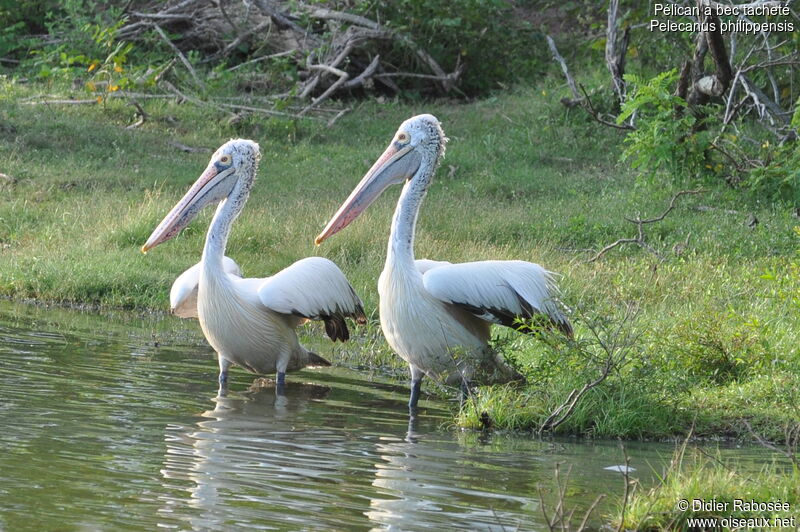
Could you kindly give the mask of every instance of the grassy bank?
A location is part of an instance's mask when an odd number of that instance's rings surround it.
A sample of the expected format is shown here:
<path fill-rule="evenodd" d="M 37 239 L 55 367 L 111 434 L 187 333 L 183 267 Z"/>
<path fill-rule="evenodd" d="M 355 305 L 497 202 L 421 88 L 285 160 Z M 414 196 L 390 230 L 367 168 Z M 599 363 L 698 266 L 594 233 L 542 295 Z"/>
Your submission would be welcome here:
<path fill-rule="evenodd" d="M 671 462 L 654 487 L 645 490 L 634 481 L 628 497 L 620 503 L 616 516 L 608 516 L 608 520 L 626 530 L 752 529 L 773 527 L 785 530 L 797 529 L 800 516 L 796 504 L 800 497 L 800 470 L 787 464 L 770 463 L 754 474 L 738 472 L 734 464 L 722 462 L 719 458 L 684 449 L 676 452 Z"/>
<path fill-rule="evenodd" d="M 205 213 L 178 238 L 144 256 L 138 250 L 157 223 L 205 167 L 212 151 L 230 137 L 252 138 L 262 145 L 260 175 L 247 208 L 236 224 L 228 250 L 249 276 L 265 276 L 304 256 L 321 254 L 339 263 L 377 321 L 376 281 L 382 267 L 390 217 L 397 195 L 389 194 L 343 233 L 315 249 L 312 239 L 385 146 L 402 120 L 421 111 L 437 114 L 452 141 L 420 217 L 416 256 L 454 261 L 513 258 L 532 260 L 560 273 L 565 302 L 576 311 L 577 341 L 573 344 L 554 338 L 544 341 L 497 331 L 496 345 L 527 374 L 530 385 L 524 389 L 482 388 L 457 419 L 462 426 L 477 426 L 484 411 L 497 428 L 527 429 L 538 426 L 571 391 L 596 376 L 604 344 L 619 342 L 625 359 L 604 383 L 588 393 L 557 432 L 607 437 L 660 438 L 686 434 L 693 423 L 698 436 L 746 436 L 744 418 L 763 436 L 779 441 L 797 416 L 800 393 L 798 234 L 792 228 L 799 223 L 789 206 L 765 203 L 714 180 L 701 183 L 704 193 L 682 197 L 666 219 L 647 228 L 648 243 L 664 257 L 663 261 L 637 246 L 615 248 L 593 264 L 585 260 L 608 243 L 636 233 L 625 217 L 660 215 L 678 189 L 698 187 L 642 178 L 618 162 L 623 134 L 587 120 L 579 111 L 567 111 L 558 103 L 560 88 L 548 85 L 511 92 L 471 104 L 363 102 L 329 128 L 318 122 L 294 122 L 250 116 L 235 122 L 209 108 L 180 105 L 171 99 L 143 101 L 148 117 L 142 126 L 128 131 L 134 111 L 120 100 L 109 99 L 105 105 L 30 105 L 24 100 L 36 95 L 69 96 L 66 85 L 20 85 L 4 79 L 0 88 L 0 171 L 9 177 L 0 178 L 0 294 L 15 298 L 133 309 L 166 309 L 169 285 L 180 272 L 198 261 L 210 212 Z M 374 321 L 334 360 L 352 365 L 403 368 L 386 346 Z M 186 154 L 175 143 L 204 150 Z"/>

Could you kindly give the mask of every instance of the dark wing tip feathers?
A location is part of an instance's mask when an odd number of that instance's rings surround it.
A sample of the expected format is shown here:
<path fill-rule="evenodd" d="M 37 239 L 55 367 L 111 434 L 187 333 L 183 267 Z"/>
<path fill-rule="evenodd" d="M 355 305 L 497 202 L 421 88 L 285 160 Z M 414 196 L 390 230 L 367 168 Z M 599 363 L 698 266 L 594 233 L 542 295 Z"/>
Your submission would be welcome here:
<path fill-rule="evenodd" d="M 568 337 L 573 338 L 574 334 L 570 322 L 565 318 L 561 321 L 539 312 L 514 289 L 508 286 L 516 296 L 523 312 L 518 315 L 507 310 L 494 307 L 478 307 L 467 303 L 455 302 L 452 303 L 463 308 L 478 317 L 490 314 L 499 324 L 527 334 L 536 334 L 543 328 L 549 330 L 555 328 Z M 526 323 L 520 320 L 529 320 Z"/>
<path fill-rule="evenodd" d="M 358 325 L 366 325 L 367 319 L 362 305 L 358 304 L 355 311 L 352 315 Z"/>
<path fill-rule="evenodd" d="M 556 327 L 560 331 L 566 336 L 571 339 L 574 338 L 574 331 L 572 326 L 570 322 L 565 317 L 564 321 L 554 322 Z"/>
<path fill-rule="evenodd" d="M 343 314 L 336 313 L 328 316 L 322 316 L 324 323 L 326 332 L 330 339 L 334 342 L 338 340 L 343 342 L 349 340 L 349 332 Z"/>
<path fill-rule="evenodd" d="M 313 352 L 308 352 L 309 361 L 308 366 L 331 366 L 332 364 L 328 361 L 322 357 Z"/>

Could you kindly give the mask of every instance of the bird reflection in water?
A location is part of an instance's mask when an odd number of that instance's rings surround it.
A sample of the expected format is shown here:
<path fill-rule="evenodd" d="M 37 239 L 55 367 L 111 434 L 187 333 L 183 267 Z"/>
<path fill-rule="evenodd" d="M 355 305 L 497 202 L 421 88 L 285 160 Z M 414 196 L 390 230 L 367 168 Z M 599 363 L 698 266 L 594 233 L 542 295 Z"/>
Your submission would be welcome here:
<path fill-rule="evenodd" d="M 178 496 L 165 502 L 160 511 L 165 517 L 176 518 L 173 508 L 188 505 L 197 511 L 178 513 L 191 529 L 213 530 L 224 529 L 234 520 L 248 523 L 248 511 L 251 519 L 260 520 L 274 512 L 276 516 L 299 501 L 290 494 L 295 488 L 334 474 L 340 465 L 333 456 L 325 456 L 323 465 L 314 448 L 316 439 L 321 439 L 295 422 L 314 417 L 313 413 L 307 413 L 313 403 L 327 397 L 331 389 L 326 386 L 296 382 L 279 388 L 272 379 L 257 378 L 245 392 L 218 396 L 212 399 L 215 407 L 200 414 L 201 420 L 189 426 L 167 425 L 165 438 L 166 452 L 162 474 L 165 485 L 171 487 Z M 265 484 L 270 478 L 277 479 L 278 486 Z M 302 501 L 308 511 L 313 506 L 313 501 Z M 262 503 L 243 508 L 249 503 Z"/>

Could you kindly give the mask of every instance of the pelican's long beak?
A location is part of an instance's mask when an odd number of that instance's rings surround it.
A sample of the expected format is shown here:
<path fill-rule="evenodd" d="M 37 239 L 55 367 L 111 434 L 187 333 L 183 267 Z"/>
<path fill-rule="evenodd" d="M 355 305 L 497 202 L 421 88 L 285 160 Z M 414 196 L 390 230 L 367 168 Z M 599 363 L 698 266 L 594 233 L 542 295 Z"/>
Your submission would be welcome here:
<path fill-rule="evenodd" d="M 218 183 L 226 177 L 227 173 L 219 173 L 216 167 L 212 164 L 203 173 L 184 196 L 167 215 L 156 228 L 141 249 L 144 254 L 149 250 L 177 235 L 196 215 L 204 206 L 217 198 L 210 193 Z"/>
<path fill-rule="evenodd" d="M 374 164 L 328 223 L 324 230 L 316 237 L 315 244 L 319 245 L 326 239 L 343 229 L 353 221 L 391 185 L 401 183 L 413 177 L 420 165 L 421 160 L 417 152 L 409 145 L 399 149 L 392 143 Z"/>

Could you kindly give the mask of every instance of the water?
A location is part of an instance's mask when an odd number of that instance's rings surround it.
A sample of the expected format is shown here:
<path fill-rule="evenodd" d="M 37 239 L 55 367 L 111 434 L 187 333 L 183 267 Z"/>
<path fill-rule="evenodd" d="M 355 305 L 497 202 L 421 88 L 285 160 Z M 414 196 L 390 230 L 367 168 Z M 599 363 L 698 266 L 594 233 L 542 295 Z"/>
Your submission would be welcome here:
<path fill-rule="evenodd" d="M 598 493 L 619 494 L 623 490 L 621 473 L 603 469 L 624 462 L 616 442 L 585 443 L 542 441 L 527 436 L 500 434 L 486 435 L 449 429 L 447 406 L 428 400 L 415 421 L 408 419 L 406 387 L 337 367 L 289 374 L 285 396 L 277 396 L 271 382 L 233 369 L 228 397 L 216 397 L 216 363 L 195 322 L 126 314 L 107 316 L 0 302 L 0 530 L 200 530 L 265 529 L 518 530 L 545 529 L 539 493 L 552 505 L 555 463 L 563 462 L 561 470 L 571 467 L 567 502 L 583 513 Z M 672 453 L 674 446 L 661 444 L 626 444 L 636 476 L 647 485 Z M 765 453 L 756 449 L 738 454 L 756 464 Z M 613 506 L 606 504 L 598 514 L 610 512 Z"/>

